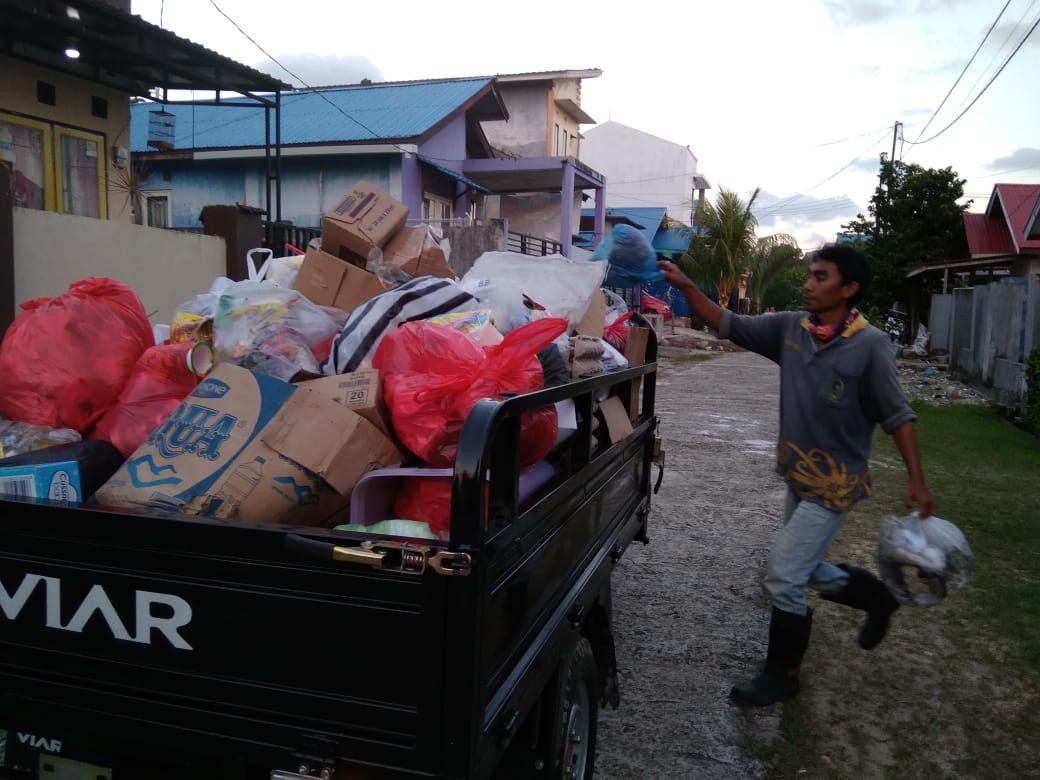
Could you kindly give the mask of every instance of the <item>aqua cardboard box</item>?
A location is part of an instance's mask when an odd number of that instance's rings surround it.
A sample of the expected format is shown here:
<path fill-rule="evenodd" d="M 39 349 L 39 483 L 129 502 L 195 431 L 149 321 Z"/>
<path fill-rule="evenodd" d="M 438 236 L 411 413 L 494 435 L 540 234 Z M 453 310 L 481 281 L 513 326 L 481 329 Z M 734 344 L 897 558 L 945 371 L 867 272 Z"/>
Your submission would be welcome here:
<path fill-rule="evenodd" d="M 400 455 L 388 438 L 366 419 L 323 395 L 233 365 L 222 365 L 210 374 L 95 495 L 99 502 L 118 506 L 151 507 L 216 518 L 298 525 L 326 525 L 341 521 L 355 483 L 370 469 L 400 465 Z"/>
<path fill-rule="evenodd" d="M 70 502 L 82 502 L 82 495 L 79 468 L 75 460 L 51 463 L 5 467 L 0 468 L 0 496 L 23 498 L 44 498 L 57 501 Z"/>

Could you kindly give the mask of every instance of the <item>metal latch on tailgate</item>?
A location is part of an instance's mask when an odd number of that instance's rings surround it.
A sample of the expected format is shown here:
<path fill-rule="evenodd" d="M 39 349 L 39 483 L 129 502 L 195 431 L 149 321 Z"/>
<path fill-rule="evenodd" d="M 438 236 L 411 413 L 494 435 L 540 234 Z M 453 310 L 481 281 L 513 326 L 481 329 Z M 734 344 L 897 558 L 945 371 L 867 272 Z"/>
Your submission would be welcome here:
<path fill-rule="evenodd" d="M 657 481 L 654 488 L 654 495 L 658 492 L 662 483 L 665 463 L 665 452 L 662 446 L 662 437 L 655 435 L 653 441 L 652 463 L 657 466 L 659 471 Z"/>
<path fill-rule="evenodd" d="M 367 564 L 380 570 L 419 575 L 429 566 L 438 574 L 453 576 L 468 576 L 471 568 L 471 558 L 469 554 L 433 549 L 427 546 L 384 540 L 363 542 L 357 547 L 334 546 L 333 551 L 333 560 Z"/>
<path fill-rule="evenodd" d="M 472 559 L 469 554 L 436 549 L 426 545 L 384 540 L 362 542 L 356 547 L 337 545 L 297 535 L 291 534 L 286 536 L 285 543 L 287 548 L 314 558 L 367 565 L 377 570 L 415 575 L 422 575 L 428 567 L 438 574 L 449 576 L 468 576 L 472 568 Z"/>

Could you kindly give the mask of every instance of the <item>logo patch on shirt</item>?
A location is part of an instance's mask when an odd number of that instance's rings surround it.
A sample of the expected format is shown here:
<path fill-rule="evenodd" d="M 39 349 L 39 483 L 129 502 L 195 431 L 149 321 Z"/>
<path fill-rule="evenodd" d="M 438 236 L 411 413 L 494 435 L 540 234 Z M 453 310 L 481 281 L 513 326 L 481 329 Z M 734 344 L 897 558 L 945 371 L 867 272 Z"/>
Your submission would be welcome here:
<path fill-rule="evenodd" d="M 795 351 L 801 351 L 801 344 L 797 341 L 788 337 L 784 342 L 784 346 L 789 349 Z"/>
<path fill-rule="evenodd" d="M 838 404 L 844 396 L 845 386 L 844 380 L 839 376 L 835 376 L 832 380 L 827 396 L 828 403 L 833 404 Z"/>

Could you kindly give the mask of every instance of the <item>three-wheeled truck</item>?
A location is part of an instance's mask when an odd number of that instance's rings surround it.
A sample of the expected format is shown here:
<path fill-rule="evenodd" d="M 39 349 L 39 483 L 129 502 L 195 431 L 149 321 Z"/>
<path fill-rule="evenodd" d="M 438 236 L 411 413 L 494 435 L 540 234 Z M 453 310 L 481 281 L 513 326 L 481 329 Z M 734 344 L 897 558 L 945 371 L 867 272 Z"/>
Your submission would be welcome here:
<path fill-rule="evenodd" d="M 464 424 L 453 477 L 450 541 L 444 543 L 288 526 L 276 526 L 36 500 L 0 499 L 0 774 L 21 778 L 125 779 L 295 777 L 587 778 L 593 774 L 598 707 L 619 704 L 611 616 L 611 573 L 632 540 L 646 540 L 653 463 L 658 459 L 655 414 L 656 344 L 651 333 L 645 365 L 523 395 L 479 402 Z M 555 478 L 523 500 L 518 491 L 518 442 L 522 412 L 572 398 L 579 428 L 552 456 Z M 615 395 L 637 415 L 633 431 L 618 440 L 596 414 L 598 404 Z"/>

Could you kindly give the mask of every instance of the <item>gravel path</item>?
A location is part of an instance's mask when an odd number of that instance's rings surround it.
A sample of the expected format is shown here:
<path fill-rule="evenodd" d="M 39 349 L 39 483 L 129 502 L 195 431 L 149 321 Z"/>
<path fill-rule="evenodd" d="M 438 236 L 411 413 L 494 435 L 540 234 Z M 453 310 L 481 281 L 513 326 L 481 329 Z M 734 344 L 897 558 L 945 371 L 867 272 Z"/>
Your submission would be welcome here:
<path fill-rule="evenodd" d="M 728 704 L 728 688 L 751 672 L 764 655 L 768 617 L 761 582 L 767 552 L 778 524 L 784 486 L 772 470 L 777 426 L 777 367 L 769 361 L 742 351 L 699 362 L 681 358 L 661 360 L 657 404 L 666 455 L 665 478 L 651 513 L 650 545 L 632 545 L 613 576 L 615 628 L 621 693 L 620 709 L 601 712 L 596 777 L 613 779 L 762 777 L 761 766 L 746 750 L 747 738 L 764 739 L 777 730 L 780 708 L 749 713 Z"/>

